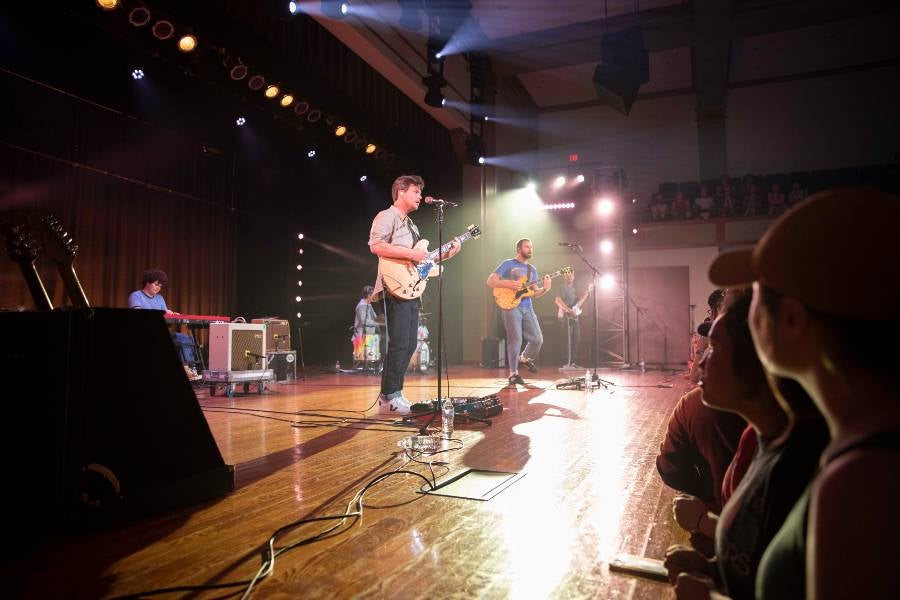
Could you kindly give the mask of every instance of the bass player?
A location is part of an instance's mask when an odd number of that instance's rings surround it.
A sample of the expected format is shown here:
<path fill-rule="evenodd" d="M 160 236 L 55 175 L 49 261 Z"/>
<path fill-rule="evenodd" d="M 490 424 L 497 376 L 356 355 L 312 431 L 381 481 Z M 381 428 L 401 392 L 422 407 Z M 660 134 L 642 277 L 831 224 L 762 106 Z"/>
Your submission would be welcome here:
<path fill-rule="evenodd" d="M 589 285 L 585 292 L 578 298 L 574 284 L 575 280 L 574 270 L 569 270 L 563 274 L 563 282 L 555 299 L 558 310 L 557 314 L 560 325 L 563 352 L 567 359 L 565 367 L 572 368 L 579 368 L 576 363 L 576 359 L 579 347 L 580 337 L 579 315 L 581 314 L 581 306 L 588 297 L 593 289 L 593 284 Z"/>
<path fill-rule="evenodd" d="M 501 308 L 501 315 L 506 333 L 506 350 L 510 386 L 526 384 L 517 370 L 520 362 L 533 373 L 538 372 L 534 361 L 540 350 L 543 340 L 542 332 L 532 304 L 532 298 L 539 298 L 551 289 L 551 276 L 545 275 L 533 294 L 523 298 L 515 307 L 509 309 Z M 516 257 L 503 261 L 491 274 L 486 283 L 490 288 L 507 288 L 513 290 L 522 289 L 523 281 L 529 286 L 538 283 L 537 269 L 529 262 L 533 255 L 533 245 L 531 239 L 523 238 L 516 242 Z M 523 338 L 527 344 L 520 355 Z"/>
<path fill-rule="evenodd" d="M 383 297 L 387 336 L 387 350 L 383 365 L 379 404 L 388 405 L 391 411 L 409 413 L 410 402 L 403 396 L 404 376 L 417 345 L 420 299 L 403 299 L 392 295 L 384 290 L 382 277 L 378 276 L 375 283 L 373 297 Z M 370 251 L 381 258 L 397 259 L 418 263 L 430 256 L 427 250 L 413 247 L 420 237 L 418 230 L 408 214 L 418 209 L 422 199 L 423 179 L 415 175 L 401 175 L 392 184 L 392 206 L 379 212 L 373 220 L 369 241 Z M 449 251 L 439 259 L 445 260 L 455 255 L 460 249 L 460 241 L 453 239 Z"/>

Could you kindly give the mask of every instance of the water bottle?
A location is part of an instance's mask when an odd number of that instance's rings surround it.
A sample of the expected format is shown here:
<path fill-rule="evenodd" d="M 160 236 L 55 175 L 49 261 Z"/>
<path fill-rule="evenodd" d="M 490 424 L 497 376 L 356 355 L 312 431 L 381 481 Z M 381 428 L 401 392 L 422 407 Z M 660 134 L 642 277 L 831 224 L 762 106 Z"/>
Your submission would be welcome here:
<path fill-rule="evenodd" d="M 452 400 L 448 397 L 443 400 L 442 407 L 442 438 L 449 439 L 453 436 L 454 427 L 455 409 Z"/>

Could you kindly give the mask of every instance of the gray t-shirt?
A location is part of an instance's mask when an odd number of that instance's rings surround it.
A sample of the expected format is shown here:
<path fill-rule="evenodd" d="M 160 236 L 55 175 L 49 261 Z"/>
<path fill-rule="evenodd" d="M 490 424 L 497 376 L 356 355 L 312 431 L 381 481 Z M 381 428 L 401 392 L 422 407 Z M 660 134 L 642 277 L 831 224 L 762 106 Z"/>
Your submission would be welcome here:
<path fill-rule="evenodd" d="M 394 245 L 410 248 L 419 240 L 419 232 L 416 226 L 409 216 L 403 216 L 401 212 L 393 206 L 379 212 L 374 218 L 370 232 L 369 245 L 370 247 L 380 242 L 385 242 Z M 374 288 L 375 295 L 383 290 L 381 278 L 377 276 Z"/>

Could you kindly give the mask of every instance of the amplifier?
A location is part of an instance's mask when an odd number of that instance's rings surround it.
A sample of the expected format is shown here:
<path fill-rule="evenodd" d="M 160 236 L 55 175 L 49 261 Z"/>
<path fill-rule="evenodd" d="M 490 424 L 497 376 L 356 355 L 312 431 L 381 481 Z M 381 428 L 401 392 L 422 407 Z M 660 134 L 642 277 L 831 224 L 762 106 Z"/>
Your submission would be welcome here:
<path fill-rule="evenodd" d="M 267 352 L 268 362 L 268 368 L 273 370 L 276 382 L 291 382 L 296 380 L 296 370 L 297 362 L 296 351 L 290 350 L 286 351 Z"/>
<path fill-rule="evenodd" d="M 290 350 L 291 346 L 290 337 L 290 326 L 289 321 L 283 319 L 273 318 L 258 318 L 251 321 L 252 324 L 261 324 L 265 326 L 266 344 L 268 351 Z"/>
<path fill-rule="evenodd" d="M 482 339 L 482 343 L 481 366 L 488 368 L 502 368 L 506 366 L 506 348 L 505 339 L 489 337 Z"/>
<path fill-rule="evenodd" d="M 209 329 L 209 360 L 208 367 L 210 371 L 237 371 L 260 370 L 265 369 L 266 345 L 264 324 L 236 323 L 211 323 Z"/>

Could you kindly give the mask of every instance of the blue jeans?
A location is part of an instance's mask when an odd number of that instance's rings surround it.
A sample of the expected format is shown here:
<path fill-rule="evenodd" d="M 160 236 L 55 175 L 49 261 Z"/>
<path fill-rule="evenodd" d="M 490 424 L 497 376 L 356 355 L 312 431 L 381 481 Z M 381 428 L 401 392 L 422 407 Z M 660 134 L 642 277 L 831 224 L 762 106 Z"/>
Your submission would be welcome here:
<path fill-rule="evenodd" d="M 543 342 L 543 336 L 535 313 L 532 306 L 524 307 L 520 305 L 510 310 L 501 309 L 501 316 L 506 332 L 506 342 L 507 362 L 510 374 L 517 374 L 519 359 L 523 336 L 526 343 L 522 356 L 528 359 L 533 359 L 537 357 Z"/>

